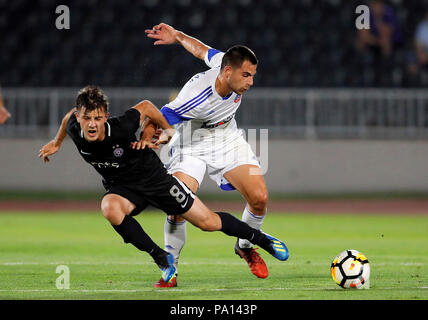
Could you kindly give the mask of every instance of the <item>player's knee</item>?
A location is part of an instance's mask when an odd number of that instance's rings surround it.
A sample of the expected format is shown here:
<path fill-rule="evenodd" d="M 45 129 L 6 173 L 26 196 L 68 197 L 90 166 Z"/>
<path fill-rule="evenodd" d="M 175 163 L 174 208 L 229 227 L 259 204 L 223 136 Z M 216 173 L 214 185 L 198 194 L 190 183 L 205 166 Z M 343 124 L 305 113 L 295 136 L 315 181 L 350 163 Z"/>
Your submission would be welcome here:
<path fill-rule="evenodd" d="M 264 213 L 267 207 L 268 199 L 268 194 L 267 190 L 259 190 L 252 193 L 249 200 L 249 204 L 253 210 L 255 214 L 261 213 L 265 214 Z"/>
<path fill-rule="evenodd" d="M 103 215 L 111 224 L 115 225 L 119 225 L 123 219 L 123 215 L 121 211 L 121 208 L 119 204 L 114 202 L 115 201 L 102 201 L 101 206 L 101 210 Z"/>

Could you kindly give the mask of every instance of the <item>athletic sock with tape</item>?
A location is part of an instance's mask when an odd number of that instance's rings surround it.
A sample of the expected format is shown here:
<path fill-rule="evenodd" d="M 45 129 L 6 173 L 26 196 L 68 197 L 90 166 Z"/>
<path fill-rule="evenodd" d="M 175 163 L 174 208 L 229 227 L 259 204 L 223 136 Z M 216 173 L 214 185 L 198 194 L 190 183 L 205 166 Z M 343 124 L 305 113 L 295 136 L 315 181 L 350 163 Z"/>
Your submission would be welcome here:
<path fill-rule="evenodd" d="M 249 226 L 258 230 L 260 230 L 264 219 L 265 215 L 261 216 L 256 215 L 249 210 L 249 207 L 248 202 L 243 212 L 241 220 L 249 225 Z M 239 247 L 242 248 L 251 248 L 252 246 L 251 242 L 245 239 L 239 239 Z"/>
<path fill-rule="evenodd" d="M 180 253 L 186 241 L 187 236 L 186 227 L 186 221 L 182 221 L 178 222 L 173 220 L 168 217 L 167 218 L 164 225 L 164 236 L 165 250 L 170 253 L 174 256 L 174 266 L 178 269 L 178 264 Z"/>

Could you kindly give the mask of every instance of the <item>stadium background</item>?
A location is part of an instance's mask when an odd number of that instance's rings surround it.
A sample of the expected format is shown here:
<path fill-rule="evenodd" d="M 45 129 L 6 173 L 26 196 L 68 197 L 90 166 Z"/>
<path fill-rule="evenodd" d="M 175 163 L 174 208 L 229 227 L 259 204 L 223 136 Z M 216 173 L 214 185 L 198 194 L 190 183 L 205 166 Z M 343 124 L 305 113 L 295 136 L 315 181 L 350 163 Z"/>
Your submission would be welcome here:
<path fill-rule="evenodd" d="M 179 46 L 152 46 L 153 41 L 145 37 L 144 30 L 162 21 L 168 23 L 213 47 L 222 50 L 239 43 L 246 44 L 256 52 L 260 61 L 254 87 L 246 95 L 237 116 L 238 124 L 245 129 L 269 129 L 269 156 L 265 176 L 271 194 L 410 194 L 424 195 L 428 190 L 427 95 L 424 88 L 428 83 L 427 70 L 421 68 L 417 74 L 409 74 L 409 66 L 413 60 L 415 31 L 428 9 L 428 1 L 385 1 L 396 13 L 399 39 L 390 56 L 384 59 L 371 50 L 357 51 L 355 47 L 358 31 L 355 26 L 356 6 L 372 2 L 331 0 L 313 1 L 254 1 L 250 0 L 228 1 L 213 0 L 145 1 L 19 1 L 0 1 L 0 32 L 1 36 L 0 77 L 4 103 L 13 116 L 0 128 L 1 168 L 0 188 L 5 195 L 12 190 L 19 192 L 60 191 L 102 191 L 99 177 L 80 159 L 69 140 L 50 164 L 44 165 L 37 157 L 38 149 L 56 133 L 61 116 L 73 105 L 77 89 L 90 83 L 100 85 L 110 97 L 112 114 L 117 114 L 142 99 L 151 99 L 160 107 L 194 74 L 207 67 Z M 60 3 L 70 8 L 70 30 L 58 30 L 55 26 L 55 9 Z M 222 194 L 207 176 L 200 192 Z"/>

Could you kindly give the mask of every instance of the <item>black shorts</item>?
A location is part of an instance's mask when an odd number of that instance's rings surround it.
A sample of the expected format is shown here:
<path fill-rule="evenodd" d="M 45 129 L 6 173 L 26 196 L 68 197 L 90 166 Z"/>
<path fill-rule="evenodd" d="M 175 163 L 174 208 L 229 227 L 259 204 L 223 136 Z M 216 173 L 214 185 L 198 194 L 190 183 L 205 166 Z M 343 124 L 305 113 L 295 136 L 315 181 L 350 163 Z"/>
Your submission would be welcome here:
<path fill-rule="evenodd" d="M 132 183 L 119 183 L 111 185 L 104 183 L 104 185 L 106 192 L 104 196 L 108 194 L 117 194 L 127 199 L 137 207 L 131 212 L 132 216 L 136 215 L 143 211 L 148 205 L 151 205 L 162 210 L 169 215 L 179 215 L 185 213 L 192 207 L 195 197 L 192 191 L 181 181 L 175 177 L 169 174 L 165 174 L 149 185 L 136 182 Z"/>

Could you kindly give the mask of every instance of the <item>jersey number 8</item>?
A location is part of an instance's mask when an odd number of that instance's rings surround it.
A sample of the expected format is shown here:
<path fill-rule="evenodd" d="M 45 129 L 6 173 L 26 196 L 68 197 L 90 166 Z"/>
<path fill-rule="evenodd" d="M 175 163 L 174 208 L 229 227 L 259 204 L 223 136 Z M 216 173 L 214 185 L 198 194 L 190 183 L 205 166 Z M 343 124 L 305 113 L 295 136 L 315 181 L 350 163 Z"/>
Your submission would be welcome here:
<path fill-rule="evenodd" d="M 173 185 L 170 190 L 170 194 L 175 198 L 178 203 L 182 203 L 186 198 L 186 195 L 182 192 L 180 190 L 176 185 Z"/>

